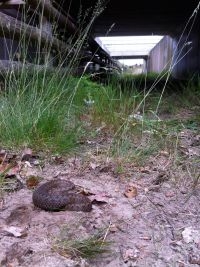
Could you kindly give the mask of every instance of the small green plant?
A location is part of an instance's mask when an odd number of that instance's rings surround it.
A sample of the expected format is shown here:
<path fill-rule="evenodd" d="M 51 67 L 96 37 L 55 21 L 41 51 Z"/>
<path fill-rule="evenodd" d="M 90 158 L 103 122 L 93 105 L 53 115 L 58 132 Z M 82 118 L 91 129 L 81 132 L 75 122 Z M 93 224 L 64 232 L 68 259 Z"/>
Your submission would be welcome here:
<path fill-rule="evenodd" d="M 24 82 L 24 86 L 20 87 L 21 81 L 20 79 L 19 83 L 15 82 L 15 87 L 10 84 L 9 91 L 4 94 L 1 98 L 0 128 L 1 142 L 2 145 L 10 147 L 20 147 L 25 143 L 29 146 L 41 149 L 46 149 L 59 152 L 67 152 L 77 146 L 77 139 L 80 133 L 80 127 L 78 122 L 74 118 L 74 114 L 71 114 L 70 119 L 67 113 L 67 104 L 71 89 L 70 86 L 68 88 L 64 87 L 64 82 L 60 87 L 58 78 L 54 77 L 54 80 L 45 77 L 46 87 L 43 83 L 43 79 L 36 79 L 30 76 Z"/>
<path fill-rule="evenodd" d="M 91 259 L 96 257 L 100 254 L 106 253 L 110 252 L 110 248 L 111 242 L 105 240 L 107 233 L 108 232 L 104 233 L 103 231 L 99 231 L 98 233 L 92 235 L 85 238 L 75 237 L 64 238 L 58 239 L 54 242 L 53 247 L 53 249 L 63 256 L 75 258 L 79 257 Z"/>

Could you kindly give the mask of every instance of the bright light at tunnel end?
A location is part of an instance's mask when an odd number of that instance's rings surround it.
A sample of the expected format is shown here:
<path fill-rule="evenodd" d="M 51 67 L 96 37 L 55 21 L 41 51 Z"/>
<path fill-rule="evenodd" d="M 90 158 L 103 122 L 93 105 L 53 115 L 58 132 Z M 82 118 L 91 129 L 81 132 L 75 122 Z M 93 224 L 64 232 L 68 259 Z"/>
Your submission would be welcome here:
<path fill-rule="evenodd" d="M 129 56 L 129 59 L 120 59 L 119 61 L 123 64 L 127 65 L 142 64 L 143 59 L 142 58 L 143 56 L 147 56 L 151 50 L 164 36 L 156 35 L 147 35 L 143 36 L 124 36 L 102 37 L 96 37 L 95 39 L 100 46 L 112 57 L 118 57 L 116 56 L 125 57 Z M 135 58 L 133 57 L 137 57 L 137 59 Z M 141 58 L 138 57 L 141 56 Z"/>

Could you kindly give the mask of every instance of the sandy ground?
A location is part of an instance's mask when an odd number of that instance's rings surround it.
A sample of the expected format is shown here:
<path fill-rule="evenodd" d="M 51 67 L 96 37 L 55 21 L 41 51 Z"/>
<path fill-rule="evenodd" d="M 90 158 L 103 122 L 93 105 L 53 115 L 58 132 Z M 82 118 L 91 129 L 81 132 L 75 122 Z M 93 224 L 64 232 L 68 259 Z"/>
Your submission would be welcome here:
<path fill-rule="evenodd" d="M 0 266 L 13 267 L 17 266 L 28 267 L 66 267 L 70 266 L 121 267 L 129 267 L 133 266 L 142 267 L 200 267 L 200 187 L 198 178 L 200 166 L 200 136 L 197 132 L 186 130 L 181 133 L 181 142 L 178 149 L 183 155 L 183 160 L 175 164 L 174 157 L 165 151 L 160 151 L 155 157 L 150 157 L 144 166 L 137 165 L 133 162 L 124 162 L 122 172 L 118 171 L 117 161 L 105 158 L 103 154 L 94 153 L 96 144 L 88 145 L 87 151 L 68 158 L 59 158 L 52 157 L 44 160 L 42 165 L 39 158 L 35 161 L 22 161 L 19 173 L 12 179 L 20 178 L 22 185 L 14 191 L 3 193 L 1 201 L 0 226 Z M 87 213 L 71 211 L 47 212 L 35 207 L 32 202 L 32 188 L 27 186 L 26 181 L 31 174 L 42 178 L 42 182 L 58 178 L 69 180 L 82 187 L 85 191 L 90 193 L 89 197 L 93 200 L 93 210 Z M 112 241 L 109 252 L 98 256 L 91 260 L 63 255 L 54 249 L 55 239 L 66 239 L 87 237 L 95 233 L 99 229 L 105 229 L 105 241 Z M 195 163 L 195 170 L 190 163 Z"/>

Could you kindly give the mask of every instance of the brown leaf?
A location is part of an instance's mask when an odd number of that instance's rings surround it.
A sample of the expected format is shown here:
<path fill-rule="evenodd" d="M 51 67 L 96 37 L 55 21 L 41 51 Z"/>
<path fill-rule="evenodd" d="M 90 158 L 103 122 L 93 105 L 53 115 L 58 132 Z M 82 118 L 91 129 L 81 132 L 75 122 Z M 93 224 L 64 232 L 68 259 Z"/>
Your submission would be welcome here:
<path fill-rule="evenodd" d="M 16 237 L 25 237 L 27 234 L 27 230 L 25 227 L 24 229 L 19 227 L 13 226 L 7 226 L 5 224 L 2 228 L 2 230 L 8 233 L 8 235 L 10 235 Z"/>
<path fill-rule="evenodd" d="M 124 193 L 124 195 L 128 198 L 132 198 L 137 196 L 138 195 L 137 188 L 137 187 L 133 185 L 129 185 Z"/>
<path fill-rule="evenodd" d="M 10 214 L 5 220 L 6 224 L 11 226 L 18 226 L 23 227 L 21 226 L 27 227 L 31 219 L 32 210 L 31 207 L 24 205 L 16 207 L 10 212 Z"/>
<path fill-rule="evenodd" d="M 28 177 L 26 181 L 26 184 L 28 189 L 32 189 L 36 187 L 39 183 L 41 180 L 41 178 L 37 176 L 31 175 L 29 176 Z"/>

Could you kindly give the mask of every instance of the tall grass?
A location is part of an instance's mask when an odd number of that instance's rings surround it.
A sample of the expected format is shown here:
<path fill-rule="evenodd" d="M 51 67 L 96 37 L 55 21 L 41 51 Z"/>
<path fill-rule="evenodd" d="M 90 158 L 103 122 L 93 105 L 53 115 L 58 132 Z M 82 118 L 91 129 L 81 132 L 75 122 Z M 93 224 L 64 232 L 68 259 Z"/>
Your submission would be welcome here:
<path fill-rule="evenodd" d="M 119 83 L 115 80 L 107 85 L 98 84 L 90 80 L 88 76 L 84 76 L 77 78 L 68 76 L 61 79 L 58 73 L 53 77 L 48 75 L 44 76 L 38 74 L 36 80 L 34 75 L 29 75 L 19 79 L 14 79 L 10 78 L 8 86 L 0 97 L 1 112 L 0 113 L 0 127 L 1 145 L 12 147 L 30 146 L 35 148 L 50 151 L 66 153 L 71 151 L 77 147 L 81 138 L 85 135 L 88 137 L 98 128 L 104 123 L 106 131 L 113 139 L 109 153 L 126 155 L 128 150 L 135 151 L 135 156 L 144 155 L 148 155 L 147 151 L 152 152 L 161 148 L 165 142 L 163 141 L 171 131 L 177 131 L 181 129 L 176 122 L 174 125 L 160 120 L 154 113 L 159 97 L 159 92 L 152 92 L 146 100 L 144 108 L 140 110 L 140 115 L 137 108 L 144 96 L 144 91 L 136 88 L 132 86 L 123 90 L 115 85 Z M 176 94 L 176 109 L 184 107 L 186 100 L 190 108 L 194 103 L 194 98 L 197 105 L 200 99 L 199 88 L 190 81 L 186 89 Z M 163 100 L 163 106 L 161 106 L 161 114 L 170 112 L 171 95 L 166 94 Z M 150 136 L 144 150 L 144 146 L 136 145 L 136 142 L 141 143 L 146 131 Z M 85 127 L 85 122 L 89 123 L 90 127 Z M 85 114 L 87 116 L 86 121 L 82 118 Z"/>
<path fill-rule="evenodd" d="M 9 89 L 1 97 L 0 129 L 1 143 L 10 146 L 23 146 L 23 145 L 41 148 L 53 149 L 61 151 L 67 151 L 74 147 L 76 143 L 76 140 L 79 134 L 79 126 L 73 119 L 73 114 L 71 114 L 70 120 L 67 116 L 68 95 L 69 95 L 73 88 L 66 88 L 66 94 L 64 91 L 63 85 L 58 86 L 59 80 L 55 78 L 54 79 L 46 77 L 44 86 L 42 82 L 43 78 L 35 80 L 34 75 L 25 81 L 22 87 L 20 86 L 21 80 L 16 84 L 17 81 L 10 82 Z M 26 88 L 23 87 L 26 83 Z"/>
<path fill-rule="evenodd" d="M 5 43 L 10 54 L 10 62 L 13 62 L 15 56 L 13 53 L 20 55 L 21 65 L 21 69 L 17 73 L 15 69 L 10 72 L 1 74 L 4 84 L 4 88 L 0 93 L 0 134 L 1 138 L 0 142 L 2 146 L 13 147 L 30 146 L 39 149 L 62 152 L 68 152 L 74 149 L 77 145 L 77 140 L 81 133 L 81 121 L 77 119 L 76 114 L 80 109 L 78 104 L 77 106 L 78 94 L 76 98 L 75 97 L 81 78 L 72 78 L 72 74 L 79 64 L 81 48 L 87 43 L 88 33 L 95 19 L 103 11 L 103 2 L 98 0 L 92 11 L 87 11 L 83 18 L 91 16 L 91 18 L 84 29 L 78 27 L 79 35 L 69 37 L 66 41 L 66 50 L 62 51 L 62 55 L 58 50 L 56 55 L 52 56 L 53 48 L 49 45 L 42 44 L 40 38 L 37 43 L 33 44 L 31 40 L 26 37 L 22 30 L 17 48 L 15 47 L 16 43 L 11 32 L 10 37 L 10 42 L 13 38 L 13 43 L 10 48 L 5 37 Z M 41 28 L 41 21 L 37 19 L 37 12 L 40 10 L 41 18 L 44 10 L 39 9 L 39 4 L 32 16 L 27 18 L 26 15 L 28 12 L 26 5 L 23 13 L 23 21 L 32 21 L 33 25 L 39 23 Z M 27 61 L 32 48 L 34 47 L 35 52 L 34 63 L 37 65 L 27 65 Z M 55 21 L 52 34 L 56 37 L 56 30 L 57 26 Z M 52 65 L 57 60 L 61 61 L 58 66 L 53 68 Z M 38 68 L 39 64 L 43 65 Z"/>
<path fill-rule="evenodd" d="M 94 104 L 90 109 L 90 113 L 93 122 L 97 122 L 99 126 L 104 122 L 105 131 L 112 137 L 112 142 L 108 148 L 109 155 L 113 155 L 121 157 L 143 161 L 151 155 L 157 153 L 161 150 L 171 151 L 176 148 L 178 133 L 189 126 L 189 121 L 192 120 L 199 124 L 199 120 L 196 112 L 188 117 L 181 116 L 183 109 L 187 113 L 186 108 L 188 108 L 188 115 L 195 105 L 199 105 L 200 96 L 199 95 L 200 89 L 198 80 L 194 79 L 184 83 L 176 81 L 176 89 L 173 83 L 175 81 L 173 77 L 167 77 L 169 82 L 166 88 L 167 91 L 162 96 L 162 103 L 159 107 L 159 111 L 156 111 L 162 90 L 162 86 L 157 85 L 143 102 L 147 89 L 140 86 L 135 86 L 138 82 L 142 85 L 152 83 L 152 76 L 155 74 L 145 75 L 137 77 L 133 76 L 114 76 L 109 80 L 109 84 L 105 86 L 101 86 L 101 90 L 94 91 L 94 96 L 92 93 L 92 84 L 87 86 L 88 94 L 94 100 Z M 165 84 L 164 76 L 161 84 Z M 179 115 L 179 118 L 175 118 L 175 115 Z"/>
<path fill-rule="evenodd" d="M 81 76 L 76 78 L 72 76 L 73 70 L 78 66 L 80 52 L 87 39 L 87 35 L 94 20 L 103 9 L 97 5 L 90 22 L 79 37 L 64 54 L 59 65 L 53 69 L 49 68 L 54 59 L 47 47 L 45 61 L 42 70 L 27 68 L 24 59 L 22 71 L 18 73 L 12 72 L 4 76 L 5 82 L 5 89 L 0 94 L 0 145 L 8 147 L 19 147 L 28 146 L 38 149 L 62 153 L 68 153 L 77 148 L 80 139 L 85 135 L 90 136 L 95 130 L 103 125 L 108 134 L 112 137 L 112 142 L 108 148 L 108 153 L 129 156 L 129 152 L 136 157 L 145 157 L 161 148 L 168 146 L 170 142 L 170 132 L 176 130 L 174 126 L 169 125 L 159 120 L 160 113 L 168 111 L 174 112 L 174 105 L 170 105 L 170 96 L 163 92 L 171 86 L 170 82 L 171 78 L 170 71 L 159 74 L 152 73 L 138 76 L 122 75 L 111 75 L 105 84 L 98 84 L 91 81 L 89 76 L 85 75 L 87 64 Z M 195 84 L 190 80 L 183 92 L 177 95 L 177 107 L 185 106 L 186 100 L 188 106 L 193 103 L 199 104 L 199 83 Z M 22 35 L 19 45 L 24 51 L 23 56 L 27 57 L 30 43 L 25 40 Z M 35 61 L 41 62 L 40 53 L 41 47 L 38 47 L 38 56 Z M 87 115 L 86 121 L 82 116 Z M 164 137 L 167 142 L 162 142 Z M 144 148 L 144 139 L 146 140 Z"/>

